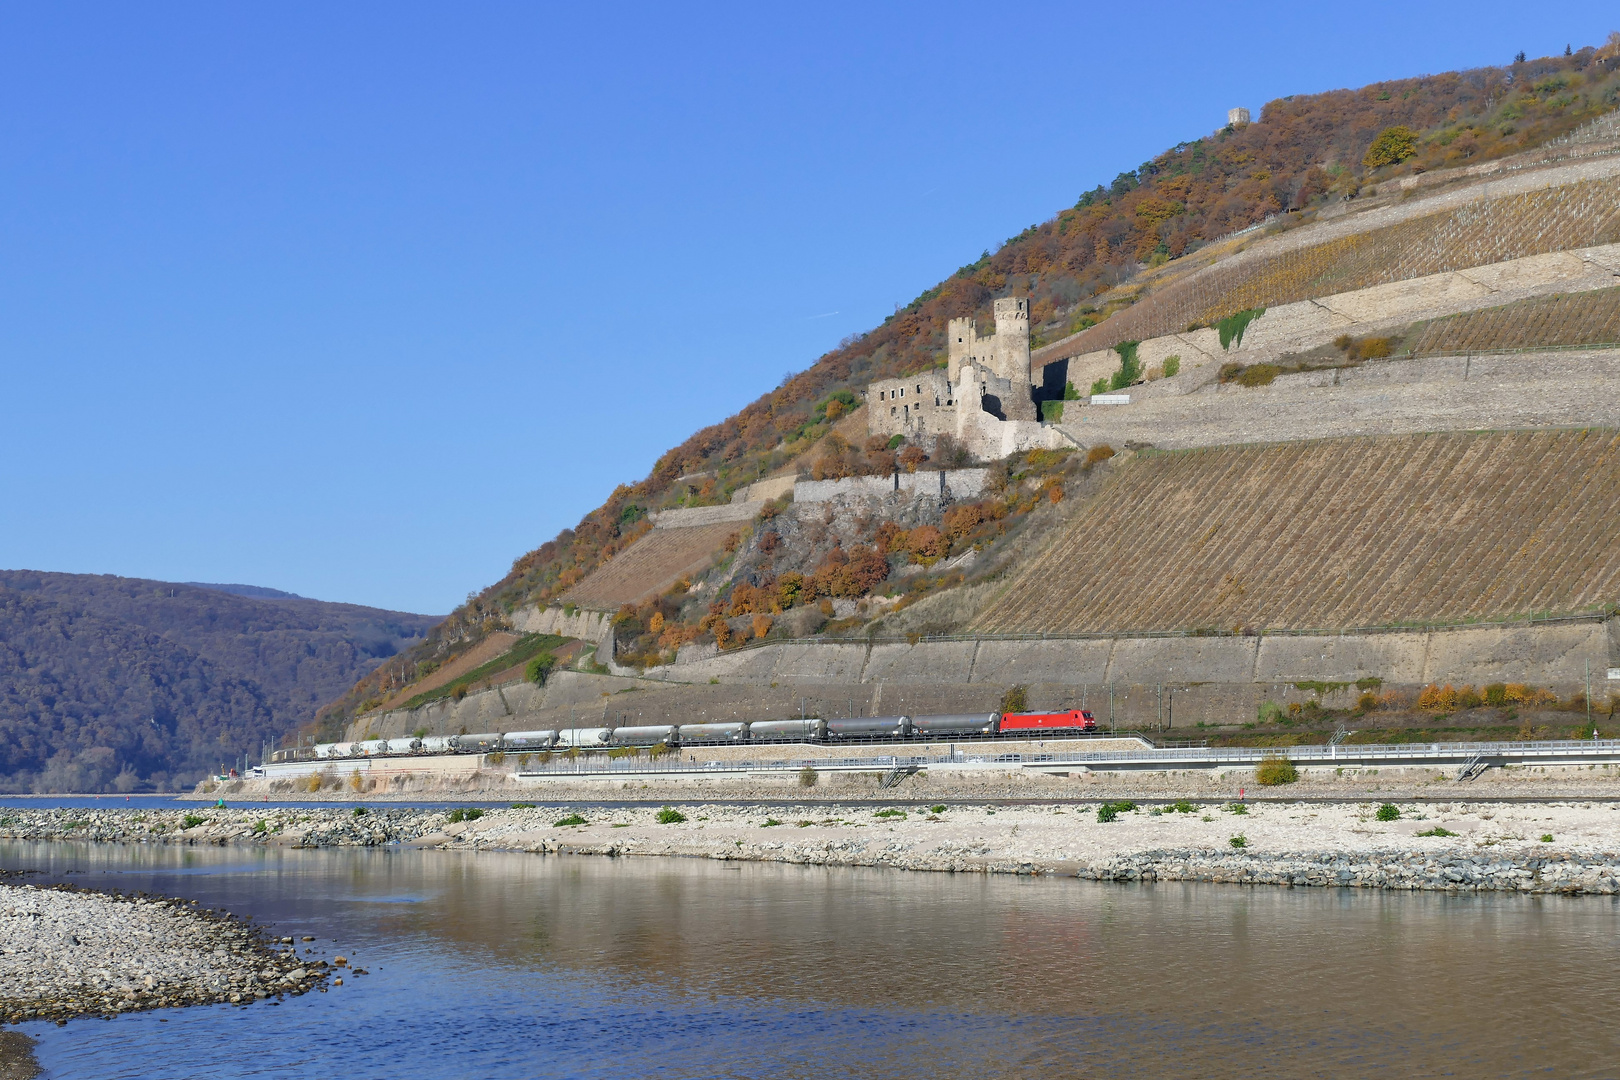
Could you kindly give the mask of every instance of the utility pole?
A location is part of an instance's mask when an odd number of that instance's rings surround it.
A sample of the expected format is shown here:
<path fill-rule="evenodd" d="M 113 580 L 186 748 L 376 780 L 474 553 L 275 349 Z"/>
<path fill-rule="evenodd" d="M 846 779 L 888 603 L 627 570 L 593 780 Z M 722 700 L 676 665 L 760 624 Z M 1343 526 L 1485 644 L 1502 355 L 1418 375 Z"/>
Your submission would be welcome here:
<path fill-rule="evenodd" d="M 1114 697 L 1114 685 L 1111 680 L 1108 684 L 1109 694 L 1109 724 L 1111 733 L 1115 730 Z"/>
<path fill-rule="evenodd" d="M 1590 658 L 1587 658 L 1585 668 L 1585 699 L 1587 718 L 1587 725 L 1592 731 L 1592 737 L 1595 741 L 1597 737 L 1596 729 L 1593 724 L 1591 700 L 1591 687 Z"/>

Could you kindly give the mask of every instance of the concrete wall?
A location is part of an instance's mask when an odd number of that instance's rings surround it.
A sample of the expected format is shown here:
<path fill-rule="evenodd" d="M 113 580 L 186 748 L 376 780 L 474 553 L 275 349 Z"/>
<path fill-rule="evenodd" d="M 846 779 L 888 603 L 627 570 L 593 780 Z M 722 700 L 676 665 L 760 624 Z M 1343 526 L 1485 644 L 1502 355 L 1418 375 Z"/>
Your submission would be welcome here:
<path fill-rule="evenodd" d="M 1480 627 L 1389 633 L 1184 637 L 1110 637 L 1021 641 L 990 640 L 876 644 L 836 642 L 784 643 L 710 657 L 688 664 L 648 670 L 648 679 L 693 682 L 716 678 L 735 683 L 855 682 L 917 685 L 1038 683 L 1051 685 L 1192 683 L 1265 684 L 1299 681 L 1351 682 L 1371 677 L 1398 684 L 1520 682 L 1569 688 L 1582 684 L 1588 660 L 1594 671 L 1606 671 L 1610 661 L 1609 633 L 1602 622 L 1596 620 L 1507 627 Z"/>
<path fill-rule="evenodd" d="M 356 722 L 344 737 L 495 732 L 626 723 L 676 723 L 814 715 L 835 716 L 995 711 L 1007 686 L 1025 685 L 1032 709 L 1090 708 L 1103 721 L 1137 729 L 1168 722 L 1176 728 L 1251 720 L 1260 702 L 1302 703 L 1319 695 L 1292 684 L 1306 681 L 1348 683 L 1372 676 L 1389 688 L 1414 690 L 1429 683 L 1524 682 L 1570 695 L 1582 689 L 1590 662 L 1595 696 L 1609 693 L 1604 676 L 1614 651 L 1608 624 L 1595 620 L 1522 626 L 1357 634 L 921 642 L 917 643 L 785 642 L 649 671 L 638 678 L 559 672 L 543 687 L 521 683 Z M 1325 696 L 1329 705 L 1349 706 L 1358 692 L 1353 685 Z"/>

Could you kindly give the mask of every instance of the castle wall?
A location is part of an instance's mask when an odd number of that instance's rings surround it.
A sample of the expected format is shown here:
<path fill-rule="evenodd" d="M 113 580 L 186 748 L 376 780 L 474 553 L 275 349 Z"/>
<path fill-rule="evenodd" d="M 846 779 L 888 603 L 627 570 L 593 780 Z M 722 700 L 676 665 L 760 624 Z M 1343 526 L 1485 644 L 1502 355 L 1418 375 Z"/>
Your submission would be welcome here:
<path fill-rule="evenodd" d="M 935 369 L 915 375 L 872 383 L 865 392 L 870 434 L 903 435 L 910 441 L 919 442 L 939 434 L 955 434 L 958 426 L 957 388 L 944 370 Z"/>
<path fill-rule="evenodd" d="M 882 477 L 867 476 L 817 481 L 800 480 L 794 487 L 794 501 L 796 505 L 825 501 L 842 495 L 859 494 L 882 498 L 897 491 L 913 494 L 936 494 L 943 498 L 962 499 L 977 498 L 983 491 L 988 473 L 987 469 L 972 468 L 949 470 L 925 470 Z"/>

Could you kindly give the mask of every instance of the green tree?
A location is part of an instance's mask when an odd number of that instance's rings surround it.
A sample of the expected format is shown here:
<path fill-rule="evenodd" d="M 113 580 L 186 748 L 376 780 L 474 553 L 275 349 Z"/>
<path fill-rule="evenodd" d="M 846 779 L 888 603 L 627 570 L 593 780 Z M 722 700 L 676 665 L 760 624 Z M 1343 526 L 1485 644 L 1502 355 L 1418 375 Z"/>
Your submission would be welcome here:
<path fill-rule="evenodd" d="M 1413 156 L 1416 151 L 1416 132 L 1404 125 L 1396 125 L 1384 129 L 1374 140 L 1363 159 L 1363 165 L 1371 169 L 1396 164 Z"/>

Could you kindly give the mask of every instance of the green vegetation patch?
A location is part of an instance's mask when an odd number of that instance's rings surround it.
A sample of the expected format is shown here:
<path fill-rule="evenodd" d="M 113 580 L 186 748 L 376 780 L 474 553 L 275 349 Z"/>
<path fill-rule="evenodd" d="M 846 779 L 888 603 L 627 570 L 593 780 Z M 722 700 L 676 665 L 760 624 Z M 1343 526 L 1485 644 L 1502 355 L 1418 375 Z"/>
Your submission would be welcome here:
<path fill-rule="evenodd" d="M 1287 757 L 1267 755 L 1257 766 L 1255 776 L 1256 782 L 1265 786 L 1274 786 L 1294 783 L 1298 778 L 1297 768 Z"/>
<path fill-rule="evenodd" d="M 1214 325 L 1218 333 L 1221 346 L 1223 350 L 1229 349 L 1234 343 L 1240 345 L 1248 325 L 1263 315 L 1266 309 L 1262 306 L 1237 312 L 1217 321 Z"/>
<path fill-rule="evenodd" d="M 525 665 L 525 677 L 532 681 L 543 683 L 555 665 L 554 651 L 572 639 L 556 635 L 542 634 L 526 634 L 507 651 L 499 656 L 476 667 L 443 686 L 418 694 L 406 702 L 402 708 L 410 710 L 431 702 L 451 697 L 459 700 L 478 682 L 520 664 Z"/>
<path fill-rule="evenodd" d="M 1102 804 L 1097 811 L 1097 819 L 1099 823 L 1105 823 L 1117 820 L 1119 814 L 1136 810 L 1136 804 L 1129 800 L 1121 800 Z"/>

